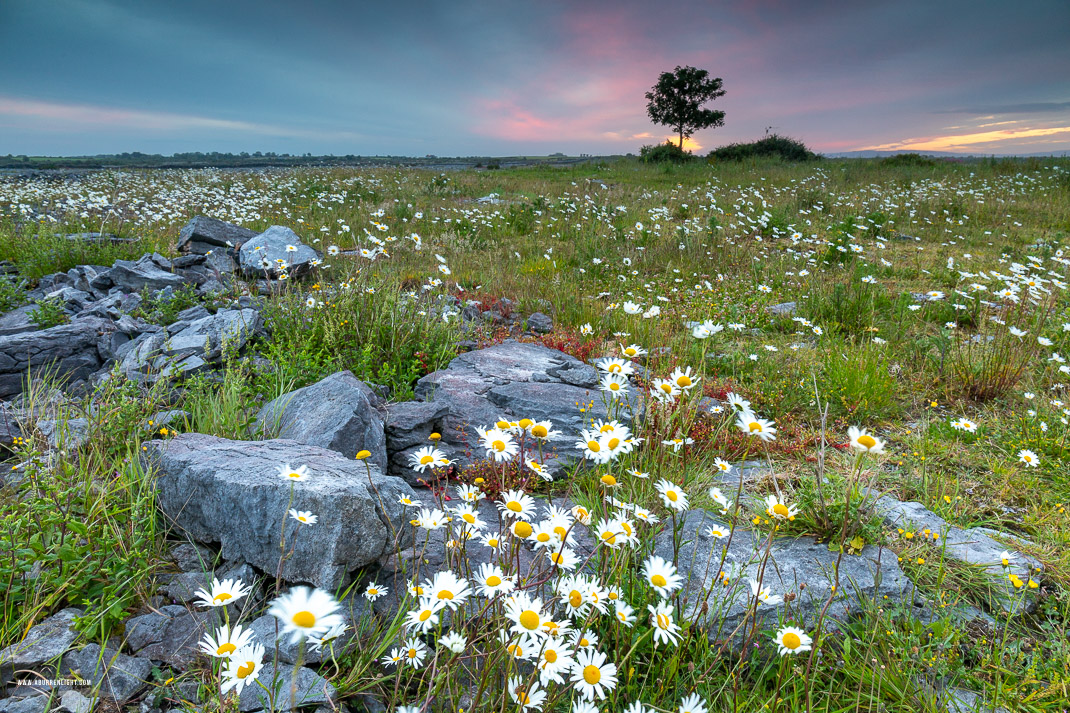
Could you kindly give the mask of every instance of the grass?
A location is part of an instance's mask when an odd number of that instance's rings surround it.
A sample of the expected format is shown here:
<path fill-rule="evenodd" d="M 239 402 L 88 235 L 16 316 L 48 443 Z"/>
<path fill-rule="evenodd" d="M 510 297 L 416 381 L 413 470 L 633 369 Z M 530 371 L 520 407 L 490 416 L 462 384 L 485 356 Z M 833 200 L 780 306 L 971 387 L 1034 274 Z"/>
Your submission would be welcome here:
<path fill-rule="evenodd" d="M 92 399 L 58 400 L 43 377 L 25 396 L 26 405 L 60 421 L 86 417 L 93 427 L 76 451 L 49 457 L 42 434 L 32 430 L 5 455 L 29 485 L 0 491 L 0 648 L 18 640 L 31 625 L 67 604 L 86 608 L 78 626 L 97 641 L 121 632 L 121 621 L 149 601 L 167 538 L 156 517 L 150 478 L 136 459 L 144 439 L 186 430 L 245 439 L 262 403 L 344 368 L 407 399 L 418 377 L 447 365 L 462 338 L 488 344 L 504 336 L 490 327 L 465 325 L 457 314 L 470 300 L 485 309 L 552 315 L 556 329 L 543 342 L 583 358 L 619 354 L 622 343 L 647 347 L 646 367 L 657 377 L 689 365 L 702 379 L 686 400 L 649 408 L 641 446 L 611 464 L 551 486 L 527 480 L 525 487 L 539 498 L 568 496 L 600 518 L 611 515 L 602 474 L 611 473 L 620 484 L 611 494 L 661 517 L 658 527 L 641 526 L 634 550 L 598 550 L 592 562 L 633 607 L 638 621 L 628 629 L 607 616 L 577 622 L 595 632 L 620 678 L 606 705 L 617 710 L 637 700 L 666 712 L 695 692 L 714 710 L 902 711 L 940 710 L 936 685 L 965 687 L 1015 711 L 1064 710 L 1070 671 L 1070 584 L 1067 369 L 1070 345 L 1067 261 L 1070 255 L 1070 163 L 1058 159 L 959 163 L 901 158 L 801 164 L 760 161 L 647 165 L 637 161 L 447 173 L 397 168 L 100 172 L 48 183 L 9 178 L 0 184 L 0 260 L 12 260 L 18 275 L 0 279 L 0 308 L 13 309 L 42 276 L 81 264 L 106 265 L 153 251 L 170 254 L 181 225 L 200 212 L 250 226 L 290 225 L 314 247 L 377 251 L 374 261 L 355 255 L 329 256 L 313 280 L 287 285 L 265 305 L 269 334 L 250 345 L 258 361 L 230 359 L 221 374 L 194 379 L 179 393 L 162 384 L 145 392 L 115 376 Z M 775 525 L 753 498 L 777 495 L 801 511 L 779 534 L 814 535 L 847 558 L 863 544 L 894 552 L 933 615 L 921 618 L 913 602 L 869 602 L 834 630 L 807 623 L 816 652 L 779 658 L 771 639 L 781 625 L 744 619 L 745 649 L 713 641 L 674 610 L 680 641 L 655 647 L 647 608 L 659 599 L 639 573 L 658 531 L 678 523 L 653 486 L 661 478 L 683 487 L 695 507 L 718 510 L 708 494 L 718 459 L 763 458 L 772 468 L 723 515 L 727 527 Z M 320 667 L 345 699 L 371 693 L 392 708 L 435 699 L 435 709 L 514 710 L 507 673 L 529 676 L 496 641 L 502 614 L 455 614 L 449 627 L 469 635 L 465 654 L 452 654 L 427 635 L 428 663 L 419 669 L 380 663 L 401 642 L 406 607 L 360 633 L 366 644 Z M 945 557 L 933 543 L 906 542 L 860 507 L 865 486 L 920 501 L 956 527 L 988 526 L 1030 541 L 1021 547 L 1043 562 L 1034 612 L 1005 616 L 990 575 Z M 697 397 L 724 399 L 732 391 L 777 425 L 776 439 L 765 444 L 741 434 L 728 415 L 698 416 Z M 185 292 L 168 301 L 146 294 L 138 316 L 164 325 L 195 303 L 220 308 Z M 491 495 L 520 484 L 525 470 L 485 464 L 460 477 L 466 483 L 482 476 Z M 886 455 L 858 460 L 846 444 L 849 425 L 866 426 L 885 442 Z M 218 668 L 185 673 L 212 693 L 207 709 L 219 708 Z M 66 240 L 66 233 L 109 231 L 136 242 L 116 244 Z M 551 683 L 543 710 L 569 710 L 572 689 Z M 154 414 L 180 408 L 190 415 L 161 434 Z M 990 613 L 995 624 L 965 623 L 958 612 L 967 604 Z M 707 340 L 695 339 L 688 324 L 708 320 L 724 328 Z M 695 442 L 677 454 L 661 442 L 684 434 Z M 46 302 L 38 317 L 51 324 L 63 313 Z M 170 697 L 174 684 L 162 679 L 151 695 Z M 963 418 L 979 424 L 972 434 L 951 426 Z M 1018 460 L 1023 448 L 1037 454 L 1036 468 Z M 795 312 L 776 316 L 768 307 L 790 302 Z"/>

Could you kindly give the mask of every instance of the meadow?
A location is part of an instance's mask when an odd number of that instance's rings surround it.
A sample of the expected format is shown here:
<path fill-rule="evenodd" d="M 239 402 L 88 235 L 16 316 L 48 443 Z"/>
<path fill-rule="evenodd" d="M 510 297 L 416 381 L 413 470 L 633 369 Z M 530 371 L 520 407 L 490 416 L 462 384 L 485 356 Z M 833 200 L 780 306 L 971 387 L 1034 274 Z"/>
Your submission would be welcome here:
<path fill-rule="evenodd" d="M 417 543 L 442 528 L 449 550 L 488 546 L 502 555 L 494 571 L 457 566 L 422 586 L 462 595 L 456 604 L 426 598 L 415 583 L 394 612 L 357 625 L 359 645 L 335 648 L 317 671 L 336 688 L 340 705 L 360 711 L 370 696 L 391 711 L 852 711 L 946 710 L 945 690 L 962 688 L 1011 711 L 1065 711 L 1070 699 L 1070 444 L 1070 162 L 1058 159 L 947 161 L 889 159 L 784 163 L 772 161 L 647 165 L 636 161 L 441 173 L 399 168 L 103 171 L 65 179 L 0 177 L 0 313 L 20 307 L 41 277 L 80 265 L 104 265 L 154 252 L 173 257 L 180 228 L 199 214 L 257 229 L 287 225 L 324 256 L 311 278 L 284 281 L 264 307 L 269 334 L 252 345 L 259 360 L 230 358 L 220 373 L 145 387 L 115 377 L 91 394 L 60 399 L 46 373 L 35 377 L 19 404 L 61 419 L 93 413 L 101 425 L 74 451 L 50 450 L 42 433 L 26 432 L 1 456 L 10 468 L 47 461 L 28 489 L 0 488 L 0 650 L 64 605 L 86 609 L 78 625 L 88 640 L 122 639 L 122 621 L 152 603 L 172 538 L 154 506 L 153 474 L 139 458 L 147 441 L 187 431 L 243 440 L 263 402 L 343 370 L 388 389 L 391 400 L 411 400 L 417 379 L 447 365 L 461 350 L 499 344 L 509 333 L 503 323 L 464 318 L 464 307 L 554 318 L 551 333 L 525 337 L 586 361 L 605 358 L 602 393 L 611 414 L 621 386 L 642 400 L 642 418 L 589 433 L 585 462 L 550 482 L 535 476 L 516 447 L 538 442 L 535 422 L 485 423 L 486 460 L 463 470 L 430 467 L 436 506 L 413 511 Z M 753 606 L 735 630 L 710 636 L 685 594 L 685 564 L 654 552 L 679 554 L 686 511 L 707 510 L 729 533 L 754 531 L 759 559 L 775 538 L 813 536 L 840 563 L 871 547 L 894 558 L 915 587 L 905 601 L 863 599 L 843 621 L 818 620 L 792 615 L 792 593 L 724 571 L 718 587 L 754 588 Z M 938 534 L 886 526 L 872 505 L 877 492 L 919 503 L 955 528 L 989 528 L 994 539 L 1044 565 L 1024 577 L 947 557 Z M 190 670 L 152 681 L 149 707 L 189 709 L 189 683 L 202 699 L 198 711 L 233 710 L 242 665 L 207 656 Z M 550 533 L 557 555 L 543 577 L 519 570 L 517 516 Z M 183 309 L 257 291 L 238 279 L 220 297 L 146 295 L 138 317 L 164 325 Z M 745 462 L 760 462 L 762 475 L 736 491 L 718 490 L 719 476 Z M 578 521 L 600 541 L 585 562 L 568 545 Z M 383 583 L 365 578 L 327 598 L 379 598 Z M 485 497 L 503 516 L 478 528 L 463 516 Z M 162 430 L 146 422 L 165 408 L 186 410 L 187 419 Z M 90 230 L 131 240 L 87 243 L 63 236 Z M 43 301 L 35 318 L 58 324 L 64 315 Z M 758 608 L 787 600 L 775 622 L 758 616 Z"/>

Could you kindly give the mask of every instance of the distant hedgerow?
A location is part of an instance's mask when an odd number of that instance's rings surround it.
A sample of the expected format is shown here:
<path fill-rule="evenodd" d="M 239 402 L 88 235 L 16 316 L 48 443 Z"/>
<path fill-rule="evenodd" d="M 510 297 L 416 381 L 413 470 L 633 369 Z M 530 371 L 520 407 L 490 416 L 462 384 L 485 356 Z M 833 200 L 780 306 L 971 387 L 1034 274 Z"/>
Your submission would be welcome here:
<path fill-rule="evenodd" d="M 736 143 L 727 145 L 714 150 L 707 156 L 712 159 L 738 161 L 762 157 L 777 157 L 785 161 L 804 161 L 817 160 L 821 157 L 808 149 L 801 141 L 775 134 L 771 134 L 757 141 L 746 143 Z"/>

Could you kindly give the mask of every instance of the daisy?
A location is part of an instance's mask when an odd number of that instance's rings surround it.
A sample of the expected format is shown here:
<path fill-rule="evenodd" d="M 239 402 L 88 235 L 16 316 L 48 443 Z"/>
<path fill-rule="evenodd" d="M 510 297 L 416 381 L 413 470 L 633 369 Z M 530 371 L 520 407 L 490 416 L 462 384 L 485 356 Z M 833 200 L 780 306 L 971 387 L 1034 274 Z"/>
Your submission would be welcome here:
<path fill-rule="evenodd" d="M 731 472 L 733 468 L 732 464 L 726 461 L 719 457 L 716 457 L 714 463 L 715 467 L 721 472 L 727 474 Z"/>
<path fill-rule="evenodd" d="M 292 518 L 306 525 L 312 525 L 317 523 L 318 517 L 309 511 L 299 511 L 295 509 L 290 509 L 289 514 Z"/>
<path fill-rule="evenodd" d="M 463 604 L 471 593 L 467 580 L 458 577 L 449 570 L 444 570 L 434 574 L 433 578 L 424 581 L 423 586 L 431 598 L 442 602 L 453 611 Z"/>
<path fill-rule="evenodd" d="M 661 557 L 653 555 L 647 559 L 642 568 L 643 577 L 647 584 L 656 590 L 660 597 L 668 597 L 676 590 L 680 588 L 682 581 L 681 577 L 677 574 L 675 566 Z"/>
<path fill-rule="evenodd" d="M 883 453 L 884 442 L 866 433 L 866 430 L 851 426 L 848 432 L 851 447 L 860 452 L 866 452 L 876 454 Z"/>
<path fill-rule="evenodd" d="M 310 477 L 309 475 L 307 466 L 301 466 L 295 469 L 288 464 L 284 464 L 280 469 L 279 476 L 292 481 L 302 481 L 306 480 Z"/>
<path fill-rule="evenodd" d="M 626 627 L 630 627 L 634 625 L 636 618 L 634 614 L 634 609 L 627 603 L 619 600 L 615 605 L 615 616 L 619 623 Z"/>
<path fill-rule="evenodd" d="M 604 392 L 608 393 L 615 398 L 620 398 L 626 394 L 628 390 L 628 381 L 627 377 L 620 374 L 612 373 L 606 373 L 600 384 L 600 389 Z"/>
<path fill-rule="evenodd" d="M 1018 452 L 1019 461 L 1030 467 L 1037 467 L 1039 463 L 1037 455 L 1032 450 L 1023 449 Z"/>
<path fill-rule="evenodd" d="M 411 636 L 404 644 L 402 654 L 403 660 L 415 669 L 420 668 L 427 653 L 427 647 L 422 640 L 415 636 Z"/>
<path fill-rule="evenodd" d="M 367 585 L 364 595 L 368 600 L 373 602 L 389 593 L 389 588 L 378 584 L 376 582 L 372 582 Z"/>
<path fill-rule="evenodd" d="M 572 667 L 574 662 L 570 645 L 552 638 L 547 638 L 543 644 L 536 666 L 539 670 L 540 681 L 544 686 L 552 682 L 564 685 L 565 681 L 562 674 L 567 674 Z"/>
<path fill-rule="evenodd" d="M 624 359 L 607 357 L 600 360 L 596 363 L 599 369 L 608 374 L 617 374 L 626 377 L 634 373 L 634 366 L 631 361 Z"/>
<path fill-rule="evenodd" d="M 732 503 L 732 501 L 726 497 L 718 487 L 711 487 L 708 492 L 709 497 L 719 506 L 721 514 L 726 514 Z"/>
<path fill-rule="evenodd" d="M 772 595 L 768 587 L 763 587 L 755 580 L 751 579 L 749 583 L 753 596 L 760 602 L 771 606 L 783 602 L 783 597 L 776 595 Z"/>
<path fill-rule="evenodd" d="M 621 352 L 625 358 L 632 359 L 645 355 L 648 353 L 644 348 L 637 344 L 632 344 L 626 347 L 622 344 L 620 344 Z"/>
<path fill-rule="evenodd" d="M 320 635 L 342 621 L 341 616 L 335 613 L 340 607 L 332 595 L 323 590 L 304 587 L 294 587 L 289 593 L 278 598 L 272 604 L 267 612 L 279 619 L 281 626 L 280 635 L 290 634 L 292 643 L 297 643 L 301 638 Z"/>
<path fill-rule="evenodd" d="M 543 480 L 548 482 L 553 480 L 553 473 L 543 464 L 531 459 L 525 459 L 527 468 L 535 473 Z"/>
<path fill-rule="evenodd" d="M 489 533 L 489 532 L 481 536 L 481 540 L 484 545 L 492 550 L 500 552 L 504 546 L 504 541 L 500 532 L 496 533 Z"/>
<path fill-rule="evenodd" d="M 520 676 L 514 676 L 510 678 L 509 687 L 510 696 L 514 703 L 518 705 L 522 710 L 526 710 L 530 708 L 537 709 L 541 708 L 546 696 L 546 692 L 541 689 L 538 682 L 532 682 L 529 686 Z"/>
<path fill-rule="evenodd" d="M 707 708 L 703 699 L 697 694 L 692 694 L 682 700 L 679 706 L 678 713 L 707 713 Z"/>
<path fill-rule="evenodd" d="M 501 513 L 511 517 L 528 518 L 535 515 L 535 502 L 533 498 L 519 489 L 514 490 L 507 490 L 502 493 L 500 501 L 495 503 Z"/>
<path fill-rule="evenodd" d="M 453 653 L 458 654 L 463 653 L 467 645 L 467 639 L 464 635 L 457 632 L 450 632 L 439 639 L 438 643 L 445 648 Z"/>
<path fill-rule="evenodd" d="M 245 587 L 239 579 L 226 579 L 221 582 L 214 577 L 210 590 L 200 589 L 193 593 L 198 598 L 200 606 L 211 607 L 225 606 L 235 602 L 250 593 L 252 587 Z"/>
<path fill-rule="evenodd" d="M 489 598 L 493 597 L 500 593 L 508 593 L 515 587 L 514 582 L 506 576 L 502 569 L 497 565 L 489 563 L 482 563 L 475 574 L 476 585 L 482 595 Z"/>
<path fill-rule="evenodd" d="M 426 446 L 419 449 L 409 456 L 410 461 L 410 465 L 415 471 L 422 472 L 429 468 L 433 469 L 450 465 L 453 461 L 447 458 L 444 452 L 433 446 Z"/>
<path fill-rule="evenodd" d="M 684 371 L 678 367 L 669 375 L 669 380 L 681 390 L 688 391 L 696 385 L 700 379 L 697 375 L 692 375 L 692 371 L 689 365 Z"/>
<path fill-rule="evenodd" d="M 547 557 L 553 565 L 563 570 L 568 571 L 574 570 L 579 563 L 579 557 L 569 548 L 561 546 L 560 549 L 548 553 Z"/>
<path fill-rule="evenodd" d="M 343 635 L 350 627 L 342 622 L 334 625 L 334 626 L 321 636 L 317 637 L 309 637 L 308 642 L 309 642 L 311 651 L 319 651 L 324 645 L 328 645 Z"/>
<path fill-rule="evenodd" d="M 200 650 L 210 656 L 218 658 L 228 658 L 237 651 L 250 644 L 254 634 L 251 630 L 244 630 L 240 624 L 235 626 L 232 632 L 228 625 L 224 624 L 217 631 L 214 637 L 206 632 L 199 646 Z"/>
<path fill-rule="evenodd" d="M 580 694 L 588 700 L 605 700 L 607 690 L 611 691 L 616 687 L 617 679 L 617 666 L 611 662 L 607 662 L 605 653 L 593 650 L 586 649 L 578 652 L 573 666 L 571 678 Z"/>
<path fill-rule="evenodd" d="M 664 403 L 671 403 L 683 392 L 672 381 L 665 379 L 655 379 L 650 390 L 651 396 L 658 401 Z"/>
<path fill-rule="evenodd" d="M 543 625 L 550 619 L 543 614 L 543 604 L 540 598 L 534 598 L 524 592 L 516 592 L 506 600 L 506 616 L 513 622 L 512 631 L 522 636 L 532 636 L 541 633 Z"/>
<path fill-rule="evenodd" d="M 225 694 L 233 689 L 240 695 L 245 686 L 257 680 L 259 673 L 263 666 L 262 660 L 265 651 L 263 646 L 259 644 L 246 646 L 232 653 L 223 674 L 224 679 L 221 685 L 221 693 Z"/>
<path fill-rule="evenodd" d="M 801 629 L 789 626 L 783 628 L 778 631 L 774 639 L 775 643 L 779 646 L 779 652 L 781 656 L 789 653 L 795 654 L 812 649 L 812 639 Z"/>
<path fill-rule="evenodd" d="M 518 451 L 518 447 L 512 435 L 498 428 L 494 428 L 486 430 L 477 429 L 488 457 L 493 457 L 495 461 L 510 460 Z"/>
<path fill-rule="evenodd" d="M 766 513 L 772 517 L 779 520 L 793 520 L 798 511 L 796 505 L 789 505 L 783 502 L 774 494 L 770 494 L 766 500 Z"/>
<path fill-rule="evenodd" d="M 573 645 L 578 649 L 588 649 L 593 648 L 599 644 L 599 636 L 593 631 L 589 630 L 578 631 L 573 635 L 572 640 Z"/>
<path fill-rule="evenodd" d="M 738 395 L 733 392 L 729 392 L 726 396 L 726 400 L 733 409 L 745 412 L 750 412 L 750 402 L 746 399 Z"/>
<path fill-rule="evenodd" d="M 655 487 L 661 495 L 665 506 L 677 511 L 682 511 L 687 509 L 688 505 L 687 495 L 682 489 L 665 479 L 661 479 L 655 485 Z"/>
<path fill-rule="evenodd" d="M 544 441 L 560 434 L 555 430 L 551 421 L 547 420 L 533 423 L 529 430 L 530 434 L 536 439 Z"/>
<path fill-rule="evenodd" d="M 730 535 L 731 533 L 730 529 L 715 523 L 706 529 L 706 534 L 711 537 L 718 539 L 722 539 Z"/>
<path fill-rule="evenodd" d="M 662 643 L 674 645 L 678 642 L 680 629 L 673 619 L 673 607 L 670 603 L 662 601 L 657 606 L 647 605 L 651 616 L 651 622 L 654 632 L 655 645 Z"/>
<path fill-rule="evenodd" d="M 575 446 L 583 451 L 583 457 L 597 464 L 606 463 L 612 458 L 612 454 L 607 447 L 608 444 L 603 441 L 602 434 L 597 431 L 588 429 L 584 429 L 581 433 L 581 439 L 575 443 Z"/>
<path fill-rule="evenodd" d="M 760 418 L 748 411 L 744 411 L 739 414 L 736 424 L 740 431 L 747 434 L 756 436 L 762 440 L 767 442 L 775 440 L 776 429 L 773 422 Z"/>
<path fill-rule="evenodd" d="M 431 531 L 444 527 L 448 521 L 446 514 L 437 508 L 421 508 L 419 514 L 410 522 L 416 526 Z"/>

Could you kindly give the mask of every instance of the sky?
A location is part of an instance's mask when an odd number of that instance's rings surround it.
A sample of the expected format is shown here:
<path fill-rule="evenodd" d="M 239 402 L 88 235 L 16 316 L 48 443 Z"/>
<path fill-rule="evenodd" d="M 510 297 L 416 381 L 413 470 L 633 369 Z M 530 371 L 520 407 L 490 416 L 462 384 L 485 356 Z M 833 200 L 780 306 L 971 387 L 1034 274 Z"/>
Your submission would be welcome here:
<path fill-rule="evenodd" d="M 947 151 L 979 155 L 1070 151 L 1070 4 L 1069 0 L 734 0 L 523 0 L 393 0 L 379 3 L 348 0 L 132 0 L 0 0 L 0 155 L 87 155 L 136 151 L 165 154 L 192 151 L 438 156 L 638 153 L 640 146 L 662 142 L 674 132 L 649 120 L 644 96 L 662 73 L 682 64 L 699 67 L 722 79 L 726 94 L 707 106 L 726 112 L 724 127 L 696 132 L 690 147 L 698 152 L 778 132 L 825 153 L 865 150 Z"/>

